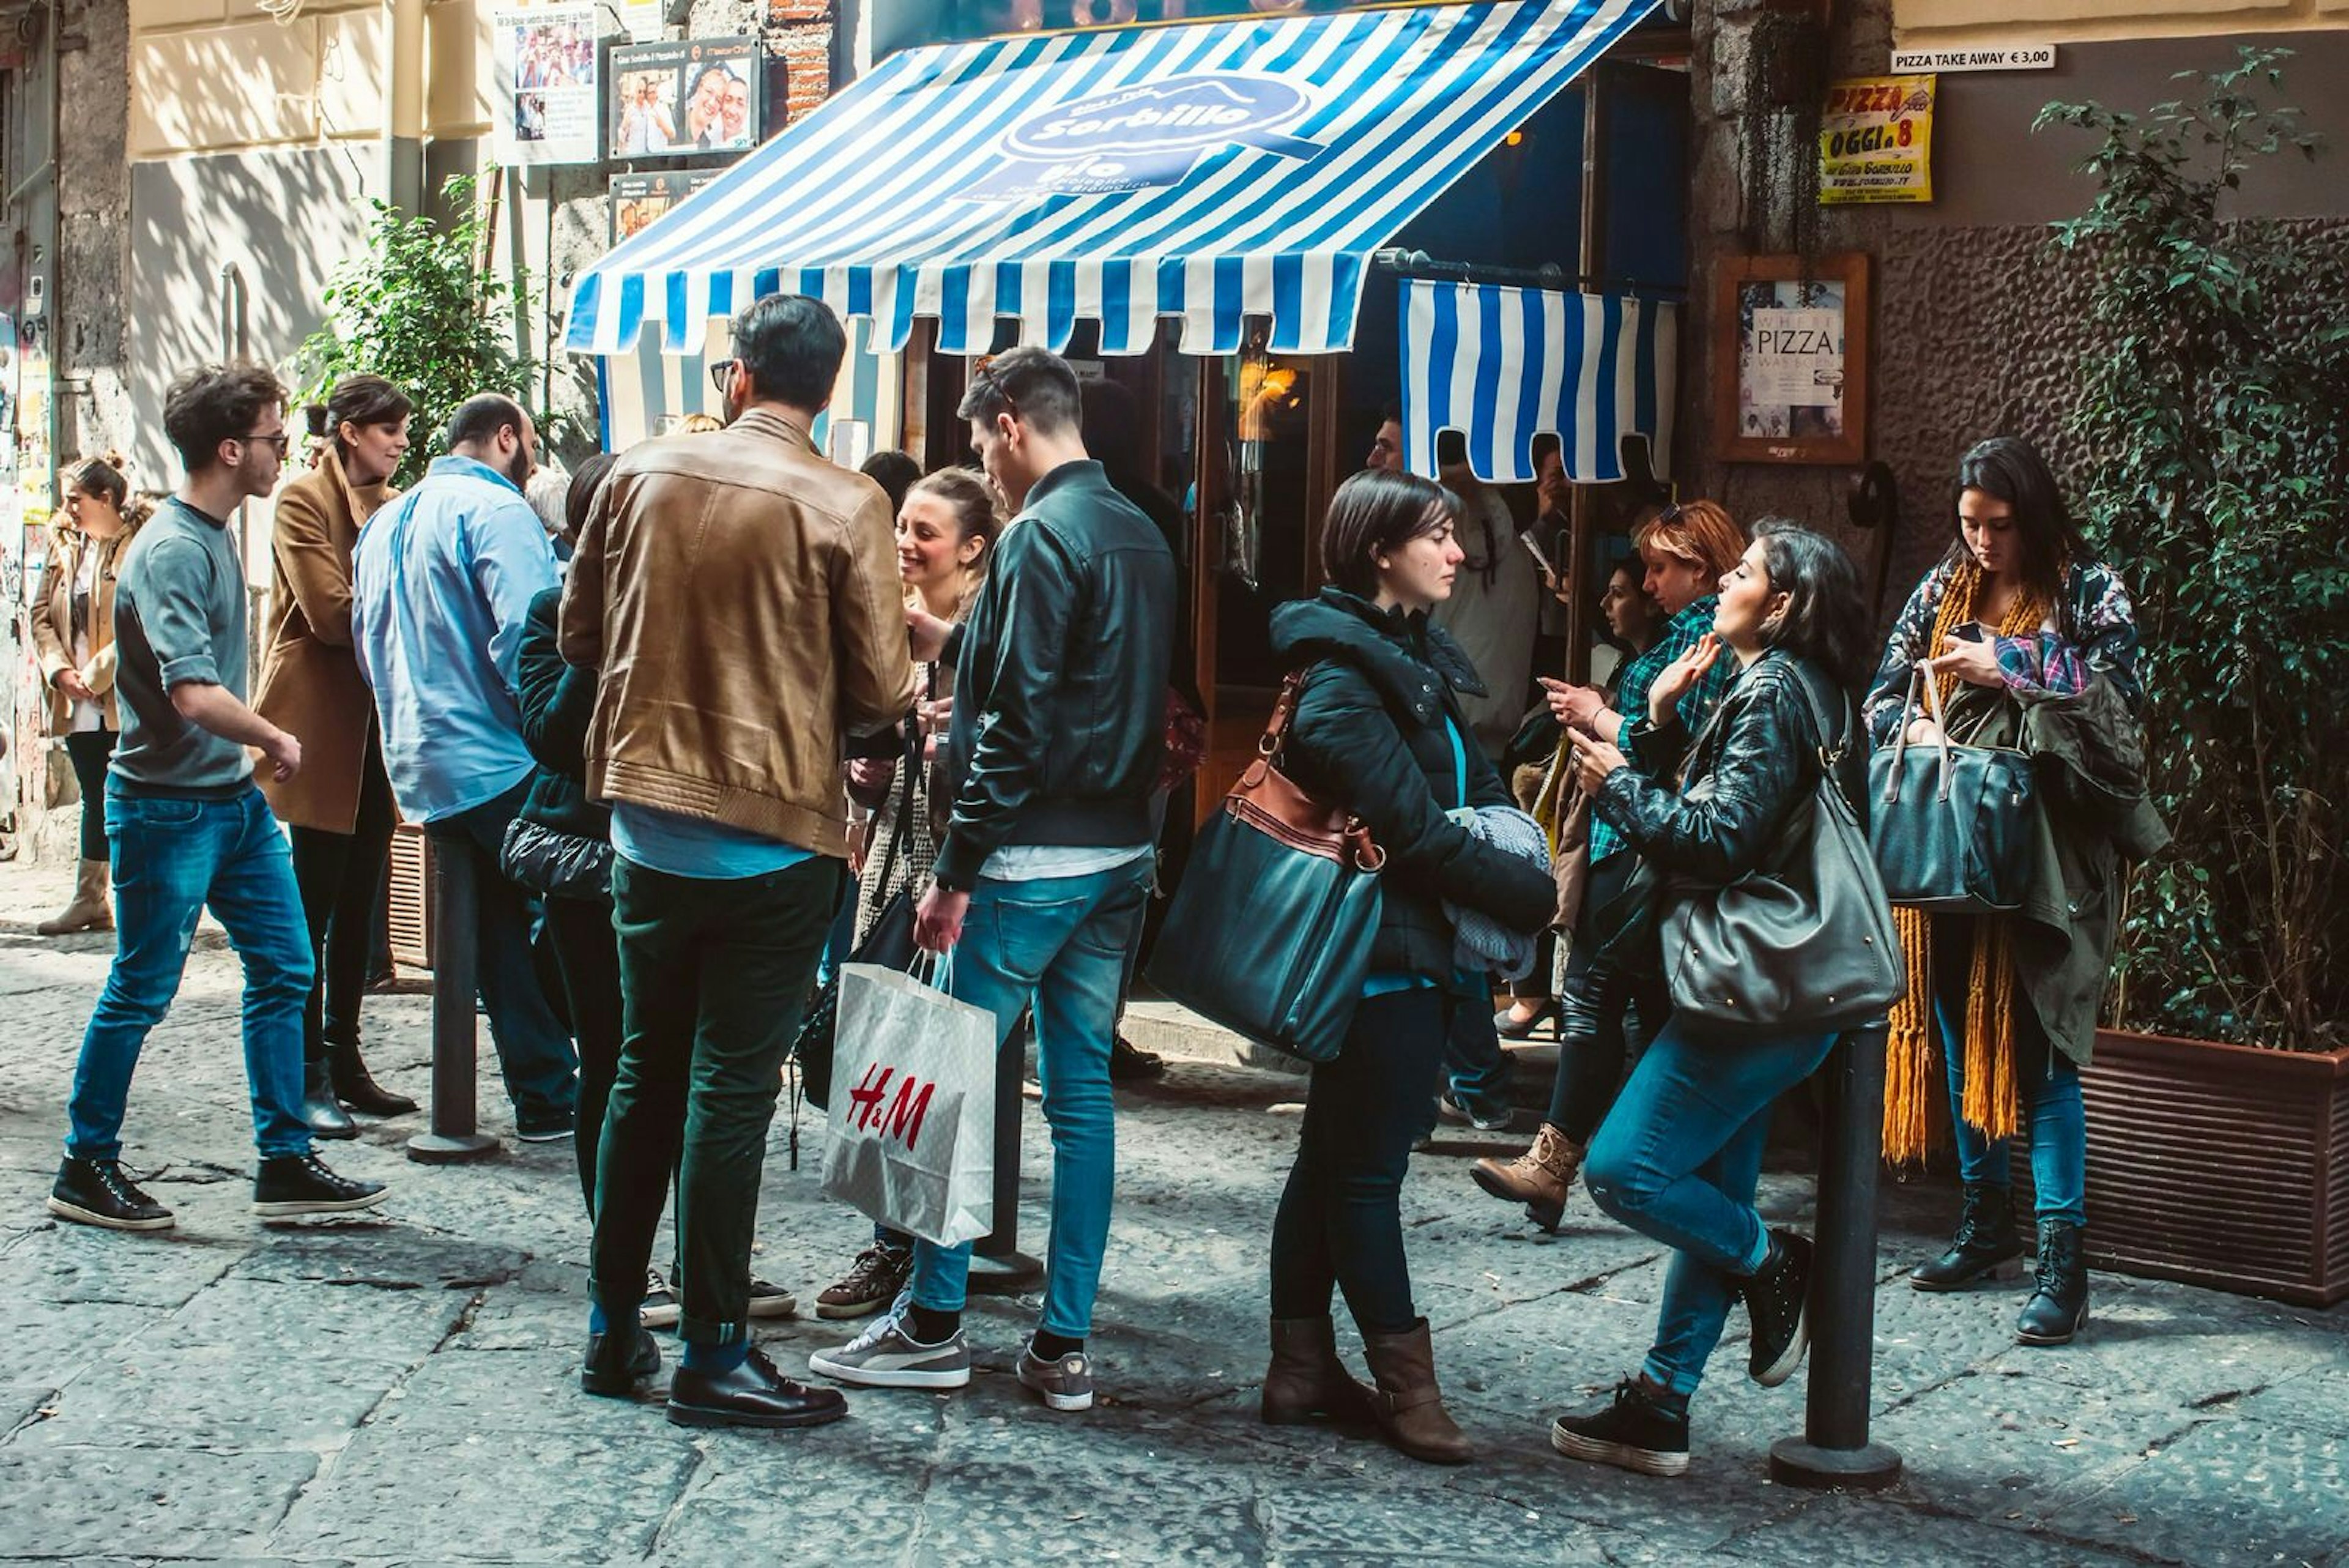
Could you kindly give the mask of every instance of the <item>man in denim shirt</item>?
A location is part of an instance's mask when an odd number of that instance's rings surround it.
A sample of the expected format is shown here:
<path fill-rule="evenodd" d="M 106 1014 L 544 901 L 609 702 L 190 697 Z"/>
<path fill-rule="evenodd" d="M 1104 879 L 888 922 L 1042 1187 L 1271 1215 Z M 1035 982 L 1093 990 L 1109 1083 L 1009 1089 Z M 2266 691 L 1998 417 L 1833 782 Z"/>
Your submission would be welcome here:
<path fill-rule="evenodd" d="M 287 844 L 255 783 L 247 747 L 257 747 L 283 781 L 301 768 L 301 743 L 248 708 L 246 577 L 226 521 L 242 504 L 274 489 L 286 452 L 282 387 L 264 368 L 208 366 L 178 378 L 166 393 L 165 431 L 186 467 L 185 482 L 121 555 L 115 603 L 120 739 L 110 765 L 105 809 L 119 929 L 118 950 L 85 1035 L 71 1092 L 67 1147 L 47 1209 L 71 1221 L 125 1231 L 164 1231 L 174 1216 L 129 1180 L 119 1163 L 127 1093 L 147 1036 L 173 1001 L 202 909 L 210 905 L 244 964 L 243 1042 L 260 1164 L 253 1208 L 266 1219 L 362 1209 L 381 1201 L 383 1185 L 338 1178 L 315 1158 L 303 1105 L 303 1012 L 313 981 L 313 956 Z"/>
<path fill-rule="evenodd" d="M 453 414 L 446 433 L 448 454 L 434 461 L 422 483 L 368 520 L 354 553 L 353 634 L 359 664 L 375 695 L 387 767 L 403 817 L 422 823 L 440 856 L 474 855 L 479 898 L 479 984 L 523 1141 L 556 1141 L 572 1137 L 576 1054 L 538 982 L 530 948 L 529 898 L 499 869 L 503 836 L 527 795 L 534 764 L 523 739 L 517 679 L 519 649 L 532 598 L 557 583 L 554 548 L 522 488 L 533 471 L 536 431 L 527 413 L 509 397 L 483 393 L 468 400 Z"/>

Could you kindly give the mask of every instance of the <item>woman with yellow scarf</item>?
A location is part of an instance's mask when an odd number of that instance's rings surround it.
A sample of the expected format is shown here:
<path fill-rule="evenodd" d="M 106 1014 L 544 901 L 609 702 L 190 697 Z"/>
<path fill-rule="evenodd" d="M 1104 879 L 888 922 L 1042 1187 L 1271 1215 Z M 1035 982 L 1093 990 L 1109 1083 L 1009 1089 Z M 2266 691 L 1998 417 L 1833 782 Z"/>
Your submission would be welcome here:
<path fill-rule="evenodd" d="M 1935 1036 L 1939 1036 L 1964 1189 L 1963 1212 L 1949 1249 L 1910 1275 L 1920 1291 L 1957 1291 L 1989 1277 L 2015 1279 L 2023 1255 L 2009 1198 L 2009 1140 L 2028 1119 L 2039 1232 L 2035 1288 L 2017 1324 L 2018 1339 L 2035 1345 L 2068 1343 L 2088 1315 L 2085 1243 L 2085 1125 L 2078 1075 L 2093 1039 L 2095 997 L 2110 960 L 2114 898 L 2096 898 L 2102 919 L 2085 919 L 2076 888 L 2042 889 L 2070 904 L 2069 929 L 2048 933 L 2023 914 L 1972 918 L 1899 910 L 1910 991 L 1891 1012 L 1885 1132 L 1886 1157 L 1897 1163 L 1923 1157 Z M 1864 712 L 1875 746 L 1891 745 L 1905 723 L 1910 745 L 1935 743 L 1935 724 L 1908 704 L 1913 672 L 1934 683 L 1953 741 L 2021 744 L 2048 774 L 2060 761 L 2039 753 L 2034 735 L 2104 737 L 2134 754 L 2138 640 L 2129 597 L 2114 572 L 2093 558 L 2042 458 L 2024 441 L 2002 436 L 1978 443 L 1961 461 L 1956 488 L 1957 540 L 1915 590 L 1896 624 Z M 2117 883 L 2117 853 L 2100 836 L 2059 857 L 2067 867 L 2085 866 L 2098 895 Z M 2050 793 L 2049 824 L 2057 841 L 2097 834 Z"/>

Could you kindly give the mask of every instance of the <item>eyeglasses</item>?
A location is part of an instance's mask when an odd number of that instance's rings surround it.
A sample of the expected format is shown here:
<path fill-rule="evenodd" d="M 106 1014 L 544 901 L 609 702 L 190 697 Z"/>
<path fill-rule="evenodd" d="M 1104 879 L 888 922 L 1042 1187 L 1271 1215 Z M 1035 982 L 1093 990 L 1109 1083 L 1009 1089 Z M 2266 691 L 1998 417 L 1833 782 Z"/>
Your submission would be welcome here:
<path fill-rule="evenodd" d="M 739 359 L 730 358 L 710 362 L 708 368 L 713 386 L 722 397 L 729 392 L 732 374 L 740 363 Z"/>
<path fill-rule="evenodd" d="M 282 431 L 273 434 L 249 434 L 230 438 L 244 444 L 266 444 L 274 446 L 282 462 L 289 453 L 291 439 L 290 434 Z"/>
<path fill-rule="evenodd" d="M 1001 379 L 993 371 L 991 360 L 983 360 L 974 369 L 970 385 L 973 391 L 983 389 L 991 399 L 1001 403 L 1005 410 L 1017 421 L 1020 417 L 1018 405 Z"/>

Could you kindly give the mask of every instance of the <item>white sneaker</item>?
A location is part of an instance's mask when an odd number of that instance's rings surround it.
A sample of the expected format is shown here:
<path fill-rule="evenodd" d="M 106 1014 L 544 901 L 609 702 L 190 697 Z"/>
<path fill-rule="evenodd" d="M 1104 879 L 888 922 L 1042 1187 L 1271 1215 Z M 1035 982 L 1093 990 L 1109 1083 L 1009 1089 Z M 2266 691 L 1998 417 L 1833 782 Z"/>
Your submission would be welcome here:
<path fill-rule="evenodd" d="M 964 1333 L 958 1328 L 945 1343 L 924 1345 L 907 1335 L 901 1314 L 894 1311 L 874 1322 L 864 1333 L 837 1349 L 814 1353 L 809 1359 L 810 1372 L 839 1382 L 865 1386 L 945 1389 L 964 1387 L 971 1381 L 971 1362 Z"/>

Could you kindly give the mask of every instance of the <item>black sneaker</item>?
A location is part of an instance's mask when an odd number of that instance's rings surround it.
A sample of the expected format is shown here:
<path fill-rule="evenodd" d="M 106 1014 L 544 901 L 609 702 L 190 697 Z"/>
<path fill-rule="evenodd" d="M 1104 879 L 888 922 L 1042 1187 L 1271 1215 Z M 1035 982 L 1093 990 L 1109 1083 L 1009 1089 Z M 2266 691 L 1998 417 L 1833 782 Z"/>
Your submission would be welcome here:
<path fill-rule="evenodd" d="M 569 1107 L 530 1114 L 516 1113 L 516 1137 L 526 1143 L 543 1143 L 567 1140 L 574 1137 L 575 1127 L 574 1114 Z"/>
<path fill-rule="evenodd" d="M 148 1231 L 170 1229 L 176 1223 L 173 1214 L 131 1182 L 117 1160 L 98 1160 L 68 1157 L 63 1159 L 47 1206 L 51 1214 L 79 1223 L 126 1231 Z"/>
<path fill-rule="evenodd" d="M 254 1213 L 267 1219 L 365 1210 L 379 1204 L 387 1190 L 384 1183 L 354 1180 L 335 1175 L 315 1154 L 263 1159 L 254 1187 Z"/>
<path fill-rule="evenodd" d="M 1685 1401 L 1674 1400 L 1643 1378 L 1619 1383 L 1609 1406 L 1591 1413 L 1557 1418 L 1552 1428 L 1551 1446 L 1558 1454 L 1580 1460 L 1608 1464 L 1642 1474 L 1665 1478 L 1683 1476 L 1689 1466 L 1689 1423 Z"/>
<path fill-rule="evenodd" d="M 1506 1104 L 1497 1110 L 1487 1107 L 1472 1107 L 1448 1089 L 1436 1098 L 1439 1119 L 1457 1125 L 1469 1126 L 1479 1131 L 1492 1133 L 1510 1131 L 1514 1122 L 1514 1109 Z"/>
<path fill-rule="evenodd" d="M 1806 1297 L 1813 1255 L 1812 1242 L 1792 1231 L 1773 1230 L 1769 1254 L 1761 1269 L 1740 1287 L 1748 1310 L 1751 1330 L 1750 1377 L 1764 1387 L 1775 1387 L 1788 1380 L 1802 1360 L 1807 1345 Z"/>

